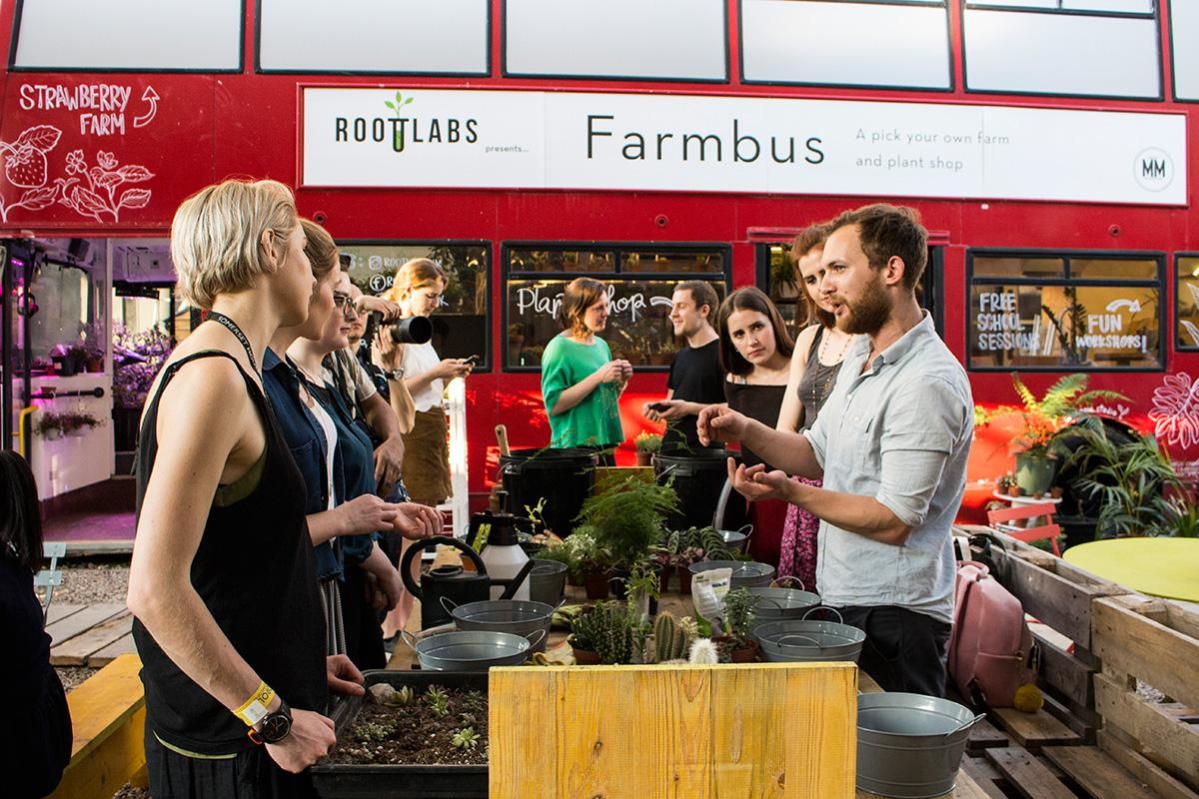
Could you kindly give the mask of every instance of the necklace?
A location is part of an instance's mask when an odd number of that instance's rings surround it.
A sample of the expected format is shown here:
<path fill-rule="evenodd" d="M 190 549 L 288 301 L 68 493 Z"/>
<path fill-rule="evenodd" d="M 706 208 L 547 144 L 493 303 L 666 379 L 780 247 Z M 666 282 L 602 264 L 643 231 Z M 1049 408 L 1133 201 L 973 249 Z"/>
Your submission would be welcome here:
<path fill-rule="evenodd" d="M 829 396 L 832 385 L 841 371 L 839 367 L 843 361 L 848 350 L 854 340 L 854 336 L 848 336 L 840 351 L 834 364 L 828 365 L 823 362 L 826 354 L 830 337 L 824 336 L 817 354 L 815 368 L 826 370 L 822 380 L 811 380 L 811 388 L 810 405 L 813 411 L 813 419 L 806 425 L 810 428 L 823 404 L 823 400 Z"/>
<path fill-rule="evenodd" d="M 854 339 L 854 336 L 848 335 L 836 359 L 831 364 L 825 363 L 829 342 L 832 338 L 828 336 L 823 337 L 818 355 L 818 361 L 823 365 L 832 366 L 839 365 L 844 359 L 846 354 Z"/>

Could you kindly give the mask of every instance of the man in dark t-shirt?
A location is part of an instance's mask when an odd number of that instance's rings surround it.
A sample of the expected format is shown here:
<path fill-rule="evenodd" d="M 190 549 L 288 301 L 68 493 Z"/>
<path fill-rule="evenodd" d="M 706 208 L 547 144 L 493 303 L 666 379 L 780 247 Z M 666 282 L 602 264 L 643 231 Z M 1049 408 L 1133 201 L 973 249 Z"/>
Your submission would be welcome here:
<path fill-rule="evenodd" d="M 725 376 L 719 361 L 719 338 L 710 321 L 716 314 L 719 302 L 715 291 L 708 282 L 693 280 L 679 283 L 672 296 L 672 310 L 670 316 L 675 335 L 686 339 L 687 345 L 676 354 L 669 371 L 667 399 L 645 405 L 647 418 L 654 421 L 665 420 L 668 424 L 662 448 L 665 453 L 701 449 L 696 430 L 696 417 L 705 405 L 723 402 Z"/>

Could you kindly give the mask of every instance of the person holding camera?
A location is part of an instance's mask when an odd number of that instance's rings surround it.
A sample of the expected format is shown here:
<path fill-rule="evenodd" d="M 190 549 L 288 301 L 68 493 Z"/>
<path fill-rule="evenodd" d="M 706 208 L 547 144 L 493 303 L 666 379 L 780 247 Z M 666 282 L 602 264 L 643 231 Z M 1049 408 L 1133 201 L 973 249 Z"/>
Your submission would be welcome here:
<path fill-rule="evenodd" d="M 605 329 L 610 312 L 608 287 L 597 279 L 580 277 L 568 284 L 563 294 L 562 311 L 567 330 L 552 339 L 545 349 L 542 359 L 542 389 L 552 434 L 550 446 L 556 448 L 588 447 L 601 450 L 600 458 L 602 465 L 615 465 L 612 449 L 624 440 L 619 411 L 619 399 L 632 375 L 632 366 L 626 359 L 613 359 L 607 342 L 596 335 Z"/>
<path fill-rule="evenodd" d="M 405 451 L 402 471 L 409 494 L 414 502 L 435 507 L 444 502 L 452 493 L 447 436 L 448 432 L 443 402 L 446 381 L 470 375 L 474 363 L 466 359 L 441 359 L 430 341 L 399 343 L 385 329 L 379 339 L 391 346 L 380 346 L 377 351 L 380 365 L 391 380 L 402 380 L 413 400 L 413 423 L 403 437 Z M 426 257 L 407 261 L 398 271 L 393 285 L 384 298 L 398 304 L 402 317 L 429 317 L 438 307 L 447 285 L 445 273 L 439 265 Z"/>

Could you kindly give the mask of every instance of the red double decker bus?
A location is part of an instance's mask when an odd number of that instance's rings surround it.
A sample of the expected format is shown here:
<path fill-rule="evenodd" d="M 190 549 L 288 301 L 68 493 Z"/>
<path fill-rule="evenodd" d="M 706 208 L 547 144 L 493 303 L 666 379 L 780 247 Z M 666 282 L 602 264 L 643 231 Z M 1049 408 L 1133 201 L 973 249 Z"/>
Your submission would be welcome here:
<path fill-rule="evenodd" d="M 466 390 L 471 494 L 486 492 L 496 458 L 494 425 L 505 423 L 514 446 L 542 446 L 550 437 L 539 390 L 539 354 L 560 328 L 556 316 L 562 285 L 581 273 L 603 278 L 613 289 L 612 351 L 637 367 L 621 407 L 629 440 L 644 424 L 640 404 L 664 393 L 665 371 L 677 347 L 666 319 L 672 286 L 682 279 L 708 279 L 721 291 L 757 283 L 794 318 L 797 288 L 785 252 L 796 230 L 855 205 L 881 200 L 915 205 L 932 233 L 923 299 L 984 405 L 1016 401 L 1008 372 L 1019 371 L 1038 392 L 1064 373 L 1088 372 L 1092 388 L 1116 389 L 1128 398 L 1095 409 L 1141 430 L 1155 431 L 1179 462 L 1196 459 L 1199 437 L 1199 231 L 1191 211 L 1199 55 L 1181 44 L 1199 38 L 1199 11 L 1193 3 L 1128 0 L 614 0 L 420 0 L 404 3 L 299 0 L 17 1 L 0 9 L 0 35 L 9 37 L 0 114 L 0 236 L 4 237 L 3 363 L 4 438 L 58 464 L 52 492 L 67 491 L 115 469 L 111 432 L 36 443 L 28 409 L 94 408 L 97 418 L 138 400 L 106 351 L 98 372 L 69 377 L 52 368 L 54 350 L 161 322 L 177 340 L 197 317 L 175 298 L 166 235 L 178 201 L 202 186 L 230 175 L 271 177 L 295 186 L 300 211 L 326 225 L 353 258 L 351 276 L 365 291 L 382 292 L 404 259 L 428 255 L 452 276 L 436 334 L 443 355 L 481 358 Z M 1006 427 L 980 430 L 971 467 L 975 498 L 990 494 L 988 479 L 1007 467 Z"/>

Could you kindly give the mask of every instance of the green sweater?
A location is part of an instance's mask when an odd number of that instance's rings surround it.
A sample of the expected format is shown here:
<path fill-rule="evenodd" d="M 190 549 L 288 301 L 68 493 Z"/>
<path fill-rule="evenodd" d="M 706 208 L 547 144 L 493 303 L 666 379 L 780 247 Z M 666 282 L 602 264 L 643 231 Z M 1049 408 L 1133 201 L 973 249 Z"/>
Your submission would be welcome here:
<path fill-rule="evenodd" d="M 596 372 L 611 359 L 610 347 L 603 339 L 596 337 L 592 345 L 577 342 L 563 334 L 554 337 L 545 349 L 542 359 L 542 390 L 552 434 L 550 447 L 565 448 L 585 446 L 608 447 L 620 444 L 624 439 L 619 413 L 619 394 L 616 386 L 610 383 L 602 383 L 577 405 L 562 413 L 555 415 L 550 412 L 563 392 Z"/>

